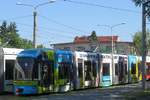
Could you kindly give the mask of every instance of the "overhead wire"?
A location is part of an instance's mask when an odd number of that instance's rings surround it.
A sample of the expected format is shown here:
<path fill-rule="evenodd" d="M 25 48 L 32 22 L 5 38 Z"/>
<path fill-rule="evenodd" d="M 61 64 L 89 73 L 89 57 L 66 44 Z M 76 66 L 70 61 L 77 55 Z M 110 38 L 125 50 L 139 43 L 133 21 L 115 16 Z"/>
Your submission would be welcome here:
<path fill-rule="evenodd" d="M 135 13 L 140 14 L 141 12 L 129 9 L 121 8 L 114 7 L 101 5 L 99 4 L 86 2 L 79 1 L 69 0 L 63 0 L 64 1 L 76 4 L 85 5 L 89 6 L 93 6 L 103 8 L 115 10 L 127 12 Z M 62 1 L 62 0 L 61 0 L 61 1 Z"/>
<path fill-rule="evenodd" d="M 38 27 L 39 29 L 37 30 L 41 31 L 45 31 L 46 33 L 43 34 L 49 33 L 53 34 L 52 33 L 57 35 L 58 36 L 59 35 L 64 37 L 68 37 L 66 38 L 70 37 L 69 38 L 73 36 L 71 36 L 62 34 L 54 32 L 52 32 L 48 31 L 48 29 L 44 27 L 40 26 Z M 18 23 L 17 21 L 17 24 L 20 24 L 28 27 L 32 27 L 32 25 L 25 24 L 23 23 Z"/>
<path fill-rule="evenodd" d="M 75 31 L 81 32 L 85 34 L 85 33 L 89 33 L 85 31 L 71 26 L 61 23 L 55 20 L 54 20 L 42 15 L 38 15 L 41 17 L 46 20 L 54 23 L 65 27 L 71 29 Z"/>
<path fill-rule="evenodd" d="M 9 21 L 14 20 L 23 19 L 28 17 L 32 17 L 34 15 L 24 15 L 24 16 L 12 17 L 13 18 L 1 19 L 0 21 L 4 21 L 5 20 Z"/>

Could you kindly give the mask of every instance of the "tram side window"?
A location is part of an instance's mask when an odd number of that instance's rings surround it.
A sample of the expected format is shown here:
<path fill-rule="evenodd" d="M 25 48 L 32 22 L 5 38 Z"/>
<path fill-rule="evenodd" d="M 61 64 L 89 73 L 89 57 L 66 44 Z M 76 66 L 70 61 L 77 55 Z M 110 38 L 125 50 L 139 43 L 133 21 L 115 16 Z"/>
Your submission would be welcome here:
<path fill-rule="evenodd" d="M 108 63 L 103 63 L 103 76 L 109 76 L 110 74 L 110 64 Z"/>
<path fill-rule="evenodd" d="M 97 63 L 93 61 L 92 66 L 93 64 L 93 76 L 96 77 L 97 75 Z"/>
<path fill-rule="evenodd" d="M 85 80 L 92 80 L 92 72 L 91 65 L 91 61 L 86 61 L 84 62 L 85 72 Z"/>
<path fill-rule="evenodd" d="M 115 63 L 115 75 L 118 75 L 119 71 L 119 67 L 118 63 Z"/>
<path fill-rule="evenodd" d="M 136 64 L 132 63 L 131 64 L 131 74 L 136 74 Z"/>
<path fill-rule="evenodd" d="M 82 78 L 83 76 L 83 64 L 81 59 L 78 59 L 78 74 L 79 78 Z"/>
<path fill-rule="evenodd" d="M 8 80 L 13 80 L 14 78 L 13 79 L 14 74 L 14 70 L 15 62 L 14 60 L 6 60 L 6 64 L 5 62 L 6 66 L 5 79 Z"/>

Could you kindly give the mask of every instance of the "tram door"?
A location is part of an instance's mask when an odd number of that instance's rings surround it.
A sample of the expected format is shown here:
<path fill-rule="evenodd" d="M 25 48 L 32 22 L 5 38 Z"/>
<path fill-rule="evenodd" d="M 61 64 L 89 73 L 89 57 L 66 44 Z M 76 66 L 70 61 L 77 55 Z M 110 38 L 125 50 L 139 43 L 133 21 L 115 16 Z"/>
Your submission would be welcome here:
<path fill-rule="evenodd" d="M 138 64 L 138 80 L 141 81 L 142 79 L 142 68 L 141 63 L 143 62 L 139 61 Z"/>
<path fill-rule="evenodd" d="M 5 87 L 5 91 L 10 92 L 14 91 L 13 90 L 13 85 L 14 75 L 15 61 L 16 60 L 5 60 L 5 83 L 4 81 Z"/>
<path fill-rule="evenodd" d="M 118 58 L 120 57 L 117 55 L 113 55 L 114 60 L 113 58 L 114 61 L 113 62 L 113 68 L 114 66 L 113 70 L 114 68 L 113 75 L 114 76 L 112 80 L 113 82 L 113 84 L 119 84 L 119 66 L 120 68 L 119 63 L 118 59 L 119 60 Z"/>
<path fill-rule="evenodd" d="M 98 66 L 98 62 L 93 60 L 92 62 L 93 74 L 94 80 L 93 81 L 93 85 L 94 87 L 98 87 L 99 83 L 99 75 L 98 70 L 99 70 Z"/>
<path fill-rule="evenodd" d="M 83 71 L 84 73 L 83 68 L 83 59 L 78 59 L 77 63 L 78 61 L 78 66 L 77 64 L 78 68 L 78 73 L 77 71 L 78 75 L 77 75 L 78 77 L 77 80 L 78 78 L 77 83 L 77 88 L 84 88 L 84 77 L 83 79 L 84 75 Z"/>
<path fill-rule="evenodd" d="M 119 71 L 118 75 L 119 73 L 119 83 L 122 83 L 120 84 L 125 83 L 125 81 L 126 75 L 125 77 L 126 73 L 126 70 L 128 69 L 125 68 L 126 66 L 124 58 L 120 56 L 119 59 L 119 63 L 118 61 L 119 67 L 118 73 Z"/>
<path fill-rule="evenodd" d="M 41 69 L 40 74 L 41 72 L 41 81 L 40 79 L 41 82 L 42 92 L 51 91 L 53 91 L 54 77 L 53 79 L 54 68 L 53 70 L 54 62 L 52 61 L 43 61 L 41 65 L 40 71 Z"/>
<path fill-rule="evenodd" d="M 102 66 L 102 86 L 109 86 L 111 81 L 110 72 L 110 63 L 103 63 Z"/>
<path fill-rule="evenodd" d="M 136 63 L 132 62 L 131 65 L 131 82 L 137 82 L 136 71 Z"/>
<path fill-rule="evenodd" d="M 101 70 L 100 75 L 101 73 L 100 77 L 101 75 L 100 79 L 101 81 L 100 82 L 100 86 L 102 86 L 103 87 L 112 85 L 112 62 L 111 55 L 109 54 L 102 54 L 101 58 L 102 56 L 102 61 L 101 65 L 102 63 Z"/>
<path fill-rule="evenodd" d="M 84 71 L 85 75 L 85 87 L 92 87 L 92 83 L 94 79 L 93 74 L 92 68 L 92 64 L 90 60 L 86 60 L 88 61 L 84 61 L 84 69 L 85 73 Z"/>

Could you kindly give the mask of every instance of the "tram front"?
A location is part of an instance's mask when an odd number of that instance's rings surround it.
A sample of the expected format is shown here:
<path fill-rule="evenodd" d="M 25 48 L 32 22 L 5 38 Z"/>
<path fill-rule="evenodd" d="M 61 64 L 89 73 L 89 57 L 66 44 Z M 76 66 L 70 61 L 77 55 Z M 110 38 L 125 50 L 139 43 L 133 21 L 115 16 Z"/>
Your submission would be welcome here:
<path fill-rule="evenodd" d="M 26 50 L 20 53 L 17 57 L 17 59 L 15 69 L 15 74 L 14 89 L 14 93 L 17 95 L 24 95 L 33 94 L 46 93 L 52 91 L 52 88 L 49 86 L 53 83 L 51 78 L 53 71 L 52 73 L 52 68 L 53 64 L 51 59 L 51 62 L 48 58 L 48 53 L 46 53 L 41 50 L 36 49 L 32 50 Z"/>

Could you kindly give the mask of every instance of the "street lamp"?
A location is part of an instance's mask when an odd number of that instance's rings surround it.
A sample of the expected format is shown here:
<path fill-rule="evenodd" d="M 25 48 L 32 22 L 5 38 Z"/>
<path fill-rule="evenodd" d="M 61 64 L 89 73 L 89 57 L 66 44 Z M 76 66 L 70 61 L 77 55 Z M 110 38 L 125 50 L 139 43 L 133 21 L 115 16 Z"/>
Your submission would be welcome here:
<path fill-rule="evenodd" d="M 47 4 L 55 2 L 57 0 L 51 0 L 49 1 L 35 5 L 26 4 L 19 2 L 16 3 L 16 5 L 20 5 L 30 7 L 34 8 L 33 9 L 33 48 L 36 48 L 36 39 L 37 25 L 37 8 L 41 6 L 43 6 Z"/>
<path fill-rule="evenodd" d="M 114 51 L 114 47 L 113 34 L 113 28 L 117 27 L 118 26 L 126 24 L 127 23 L 118 23 L 120 24 L 111 25 L 113 26 L 109 25 L 102 25 L 98 24 L 97 26 L 101 26 L 110 28 L 111 38 L 111 44 L 112 50 L 111 51 L 113 55 Z"/>

